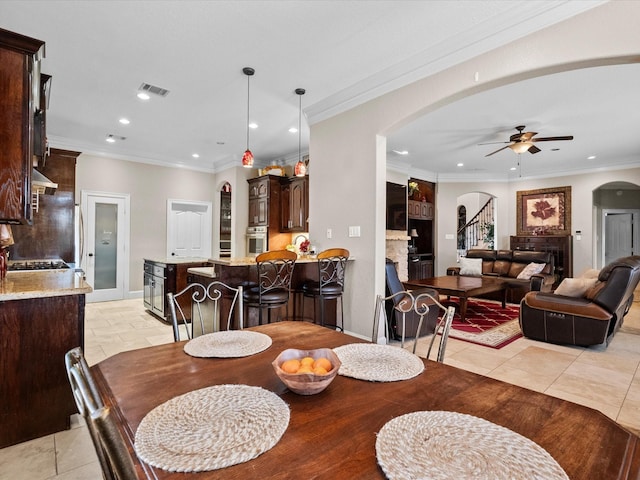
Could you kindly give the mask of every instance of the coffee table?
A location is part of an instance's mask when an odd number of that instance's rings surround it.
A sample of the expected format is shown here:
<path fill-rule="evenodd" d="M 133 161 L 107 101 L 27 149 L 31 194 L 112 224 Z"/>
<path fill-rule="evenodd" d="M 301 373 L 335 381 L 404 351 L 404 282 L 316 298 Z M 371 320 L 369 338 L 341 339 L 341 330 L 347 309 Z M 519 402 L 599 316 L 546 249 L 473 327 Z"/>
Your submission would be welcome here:
<path fill-rule="evenodd" d="M 477 277 L 454 275 L 435 277 L 412 280 L 404 282 L 405 288 L 409 290 L 427 287 L 435 289 L 441 294 L 457 296 L 460 301 L 460 312 L 461 321 L 465 321 L 466 315 L 468 298 L 478 296 L 487 293 L 502 291 L 502 308 L 506 307 L 506 283 L 503 279 L 488 277 Z"/>

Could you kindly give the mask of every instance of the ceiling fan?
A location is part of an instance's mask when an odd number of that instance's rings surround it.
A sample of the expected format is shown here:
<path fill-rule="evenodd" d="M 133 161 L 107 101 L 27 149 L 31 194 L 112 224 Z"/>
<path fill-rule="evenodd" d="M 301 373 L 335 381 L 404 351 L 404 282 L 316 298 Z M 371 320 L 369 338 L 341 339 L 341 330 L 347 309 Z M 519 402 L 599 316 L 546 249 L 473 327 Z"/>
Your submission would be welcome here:
<path fill-rule="evenodd" d="M 511 149 L 517 153 L 523 153 L 527 151 L 532 154 L 538 153 L 541 150 L 533 144 L 534 142 L 549 141 L 554 141 L 573 140 L 573 136 L 565 136 L 549 137 L 533 138 L 538 132 L 522 132 L 526 127 L 522 125 L 515 127 L 518 133 L 511 135 L 509 142 L 500 142 L 482 143 L 478 145 L 487 145 L 499 143 L 507 143 L 509 144 L 484 156 L 487 157 L 492 155 L 507 148 Z"/>

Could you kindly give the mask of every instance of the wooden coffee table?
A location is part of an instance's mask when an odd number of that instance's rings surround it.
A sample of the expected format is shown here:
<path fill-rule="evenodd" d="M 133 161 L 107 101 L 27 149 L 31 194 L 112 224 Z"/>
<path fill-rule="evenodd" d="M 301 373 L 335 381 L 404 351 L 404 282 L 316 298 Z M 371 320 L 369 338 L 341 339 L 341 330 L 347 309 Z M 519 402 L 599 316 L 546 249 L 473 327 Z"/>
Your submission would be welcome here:
<path fill-rule="evenodd" d="M 427 287 L 435 289 L 441 294 L 457 296 L 460 300 L 460 316 L 462 321 L 466 319 L 467 304 L 468 297 L 473 297 L 488 293 L 499 291 L 503 291 L 502 302 L 502 308 L 506 307 L 506 283 L 503 279 L 488 277 L 477 277 L 454 275 L 411 280 L 403 283 L 407 289 L 412 290 Z"/>

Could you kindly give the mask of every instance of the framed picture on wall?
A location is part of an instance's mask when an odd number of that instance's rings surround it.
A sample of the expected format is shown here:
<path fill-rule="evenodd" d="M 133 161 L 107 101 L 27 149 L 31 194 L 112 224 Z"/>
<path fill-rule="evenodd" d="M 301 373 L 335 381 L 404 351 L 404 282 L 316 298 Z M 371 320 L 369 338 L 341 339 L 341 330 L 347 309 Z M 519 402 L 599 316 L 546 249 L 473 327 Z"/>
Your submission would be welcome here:
<path fill-rule="evenodd" d="M 517 235 L 571 235 L 571 186 L 550 188 L 516 192 L 517 198 Z"/>

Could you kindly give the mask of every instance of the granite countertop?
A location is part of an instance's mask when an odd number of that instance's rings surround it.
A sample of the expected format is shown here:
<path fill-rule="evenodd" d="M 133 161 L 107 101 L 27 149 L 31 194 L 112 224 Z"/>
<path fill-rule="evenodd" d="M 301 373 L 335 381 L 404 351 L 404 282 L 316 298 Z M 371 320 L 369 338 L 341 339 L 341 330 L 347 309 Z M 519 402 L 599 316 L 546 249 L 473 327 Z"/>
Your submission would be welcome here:
<path fill-rule="evenodd" d="M 15 300 L 59 296 L 84 294 L 92 292 L 92 288 L 84 279 L 82 273 L 69 270 L 54 270 L 50 271 L 12 271 L 8 272 L 5 278 L 0 281 L 0 301 Z"/>
<path fill-rule="evenodd" d="M 234 257 L 236 258 L 213 259 L 208 259 L 209 262 L 215 265 L 232 266 L 242 266 L 255 265 L 256 263 L 255 257 Z M 313 255 L 302 257 L 299 256 L 295 263 L 314 263 L 317 261 L 317 257 Z"/>
<path fill-rule="evenodd" d="M 187 273 L 188 273 L 205 277 L 212 278 L 216 278 L 215 269 L 214 267 L 192 267 L 187 269 Z"/>
<path fill-rule="evenodd" d="M 148 261 L 167 264 L 180 264 L 197 263 L 210 261 L 206 258 L 202 257 L 144 257 L 143 260 Z"/>

